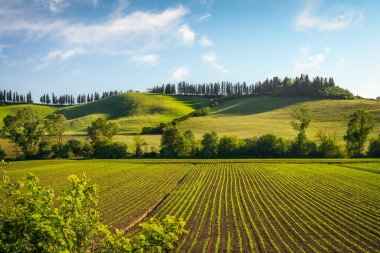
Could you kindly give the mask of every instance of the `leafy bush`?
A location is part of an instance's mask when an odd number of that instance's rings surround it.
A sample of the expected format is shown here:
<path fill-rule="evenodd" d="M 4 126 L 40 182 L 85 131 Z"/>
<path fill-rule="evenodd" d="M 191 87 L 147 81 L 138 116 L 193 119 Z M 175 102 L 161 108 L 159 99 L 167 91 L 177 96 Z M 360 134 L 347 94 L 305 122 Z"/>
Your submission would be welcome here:
<path fill-rule="evenodd" d="M 380 156 L 380 134 L 379 137 L 376 139 L 372 139 L 370 142 L 368 150 L 368 156 L 370 157 L 374 157 L 379 158 Z"/>
<path fill-rule="evenodd" d="M 62 145 L 61 145 L 55 140 L 49 139 L 48 139 L 41 141 L 39 144 L 39 150 L 37 156 L 39 158 L 43 159 L 47 159 L 59 157 L 62 149 Z"/>
<path fill-rule="evenodd" d="M 101 223 L 96 207 L 98 202 L 97 186 L 88 184 L 86 177 L 80 179 L 73 175 L 69 177 L 70 184 L 57 198 L 52 190 L 42 187 L 36 177 L 30 174 L 21 182 L 11 181 L 4 171 L 0 171 L 0 246 L 1 252 L 8 253 L 39 252 L 96 252 L 117 252 L 159 252 L 172 250 L 180 235 L 187 232 L 184 228 L 185 224 L 183 220 L 168 216 L 161 221 L 152 220 L 141 224 L 142 233 L 130 238 L 125 237 L 118 229 L 115 234 L 110 231 L 108 227 Z"/>
<path fill-rule="evenodd" d="M 290 145 L 289 154 L 291 157 L 302 158 L 311 157 L 315 157 L 317 154 L 317 147 L 316 143 L 307 139 L 306 135 L 301 133 L 292 141 Z"/>
<path fill-rule="evenodd" d="M 0 147 L 0 161 L 4 160 L 6 157 L 6 153 L 4 149 L 2 149 L 1 145 Z"/>
<path fill-rule="evenodd" d="M 225 158 L 226 157 L 234 157 L 238 156 L 243 145 L 243 141 L 235 136 L 224 136 L 220 138 L 218 145 L 218 156 L 221 157 Z"/>
<path fill-rule="evenodd" d="M 274 158 L 285 157 L 287 152 L 285 143 L 282 138 L 276 136 L 272 134 L 267 134 L 258 138 L 256 142 L 255 155 L 257 157 L 267 158 L 271 157 Z"/>
<path fill-rule="evenodd" d="M 210 107 L 206 106 L 207 107 L 203 107 L 199 109 L 198 109 L 192 113 L 192 116 L 196 117 L 205 116 L 209 115 L 211 112 L 211 111 Z"/>
<path fill-rule="evenodd" d="M 341 147 L 337 144 L 336 140 L 333 136 L 325 134 L 326 133 L 320 132 L 316 135 L 319 140 L 319 144 L 317 150 L 317 156 L 321 158 L 340 158 L 344 157 L 344 153 L 342 152 Z"/>
<path fill-rule="evenodd" d="M 87 140 L 83 139 L 74 139 L 70 140 L 64 145 L 62 149 L 61 156 L 63 158 L 88 158 L 93 156 L 93 149 L 91 145 Z"/>
<path fill-rule="evenodd" d="M 100 159 L 110 159 L 127 158 L 127 146 L 125 143 L 119 142 L 112 142 L 111 140 L 107 139 L 103 139 L 96 141 L 93 146 L 94 150 L 94 157 Z"/>

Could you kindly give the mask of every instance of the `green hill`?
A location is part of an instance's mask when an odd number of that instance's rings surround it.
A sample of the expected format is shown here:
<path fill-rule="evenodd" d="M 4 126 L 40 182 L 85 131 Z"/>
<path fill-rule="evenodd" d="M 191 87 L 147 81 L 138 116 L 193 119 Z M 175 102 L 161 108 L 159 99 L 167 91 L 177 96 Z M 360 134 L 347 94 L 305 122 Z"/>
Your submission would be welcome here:
<path fill-rule="evenodd" d="M 210 100 L 206 98 L 190 96 L 173 96 L 133 92 L 129 92 L 110 97 L 91 103 L 65 107 L 58 107 L 38 105 L 32 105 L 33 109 L 37 110 L 42 118 L 54 112 L 62 114 L 69 120 L 69 127 L 66 134 L 81 134 L 85 132 L 86 127 L 90 125 L 92 121 L 99 117 L 103 117 L 118 124 L 120 128 L 120 133 L 136 133 L 140 132 L 142 127 L 147 126 L 155 126 L 162 122 L 169 122 L 174 119 L 190 113 L 197 108 L 208 104 Z M 9 105 L 0 107 L 0 118 L 2 124 L 2 118 L 9 114 L 13 115 L 19 110 L 30 105 Z"/>
<path fill-rule="evenodd" d="M 215 130 L 220 135 L 235 135 L 241 137 L 248 137 L 259 136 L 268 133 L 272 133 L 287 138 L 294 138 L 296 133 L 290 125 L 291 118 L 289 112 L 290 106 L 300 103 L 306 103 L 312 108 L 312 121 L 307 133 L 310 138 L 314 139 L 318 130 L 323 130 L 337 136 L 341 142 L 345 132 L 349 115 L 358 108 L 362 108 L 374 114 L 377 123 L 374 134 L 380 134 L 380 102 L 366 99 L 346 100 L 323 100 L 303 98 L 267 97 L 251 97 L 249 98 L 236 99 L 224 102 L 218 107 L 208 116 L 192 118 L 180 123 L 181 129 L 191 129 L 198 138 L 205 132 Z"/>

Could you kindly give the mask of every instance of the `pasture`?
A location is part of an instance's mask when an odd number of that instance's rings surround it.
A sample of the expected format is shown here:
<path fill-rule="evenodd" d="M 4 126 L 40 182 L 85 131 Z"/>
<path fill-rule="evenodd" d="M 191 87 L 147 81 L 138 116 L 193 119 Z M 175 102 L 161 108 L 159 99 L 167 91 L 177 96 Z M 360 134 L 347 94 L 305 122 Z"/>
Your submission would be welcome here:
<path fill-rule="evenodd" d="M 188 234 L 179 239 L 175 252 L 340 252 L 378 252 L 380 245 L 380 159 L 338 160 L 160 160 L 98 160 L 72 161 L 62 160 L 14 162 L 6 168 L 11 177 L 19 178 L 31 172 L 39 177 L 42 183 L 59 191 L 67 182 L 67 178 L 70 174 L 85 175 L 94 183 L 98 184 L 100 197 L 99 209 L 102 219 L 109 225 L 123 229 L 128 229 L 146 216 L 161 218 L 168 214 L 184 218 L 187 223 Z"/>

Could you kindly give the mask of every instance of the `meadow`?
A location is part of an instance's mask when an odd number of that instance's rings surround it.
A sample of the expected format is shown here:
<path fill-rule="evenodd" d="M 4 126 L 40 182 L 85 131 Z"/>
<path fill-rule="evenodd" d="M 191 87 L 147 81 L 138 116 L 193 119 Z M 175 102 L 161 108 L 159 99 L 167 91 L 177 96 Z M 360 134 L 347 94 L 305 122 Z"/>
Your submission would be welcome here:
<path fill-rule="evenodd" d="M 380 159 L 309 160 L 305 159 L 281 160 L 166 160 L 162 159 L 148 160 L 134 160 L 94 160 L 72 161 L 62 160 L 14 162 L 6 168 L 11 177 L 19 178 L 31 172 L 38 176 L 42 184 L 52 187 L 58 192 L 67 182 L 67 178 L 70 174 L 85 175 L 94 183 L 98 183 L 100 198 L 99 209 L 103 221 L 112 226 L 127 230 L 147 215 L 151 217 L 161 218 L 168 214 L 174 215 L 185 219 L 189 233 L 181 238 L 176 247 L 175 252 L 340 252 L 378 252 L 380 245 Z"/>

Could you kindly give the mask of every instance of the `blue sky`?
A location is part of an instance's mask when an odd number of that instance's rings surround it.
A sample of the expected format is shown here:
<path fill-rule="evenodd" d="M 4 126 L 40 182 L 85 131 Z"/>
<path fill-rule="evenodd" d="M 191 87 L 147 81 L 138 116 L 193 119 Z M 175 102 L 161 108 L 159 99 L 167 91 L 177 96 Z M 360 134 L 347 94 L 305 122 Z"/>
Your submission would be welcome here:
<path fill-rule="evenodd" d="M 35 101 L 43 93 L 74 94 L 108 90 L 144 90 L 154 85 L 185 80 L 189 82 L 244 81 L 251 83 L 275 76 L 284 77 L 294 77 L 302 73 L 330 77 L 334 77 L 337 84 L 365 97 L 380 97 L 380 84 L 378 74 L 380 67 L 380 0 L 361 1 L 313 0 L 192 0 L 188 1 L 140 0 L 71 0 L 0 0 L 0 89 L 11 89 L 19 92 L 32 91 Z"/>

